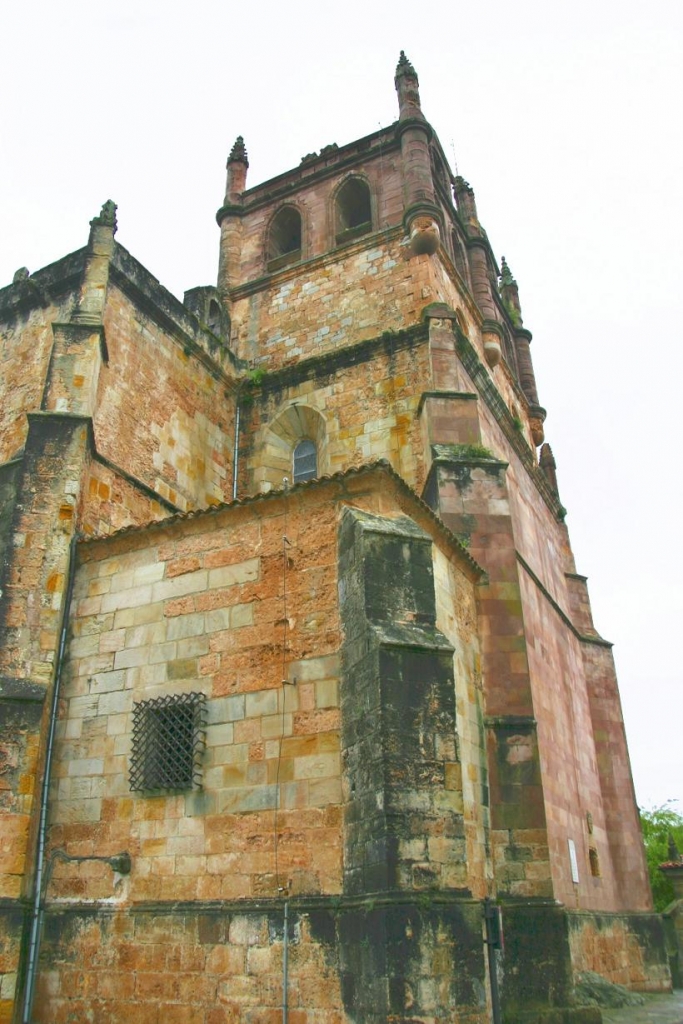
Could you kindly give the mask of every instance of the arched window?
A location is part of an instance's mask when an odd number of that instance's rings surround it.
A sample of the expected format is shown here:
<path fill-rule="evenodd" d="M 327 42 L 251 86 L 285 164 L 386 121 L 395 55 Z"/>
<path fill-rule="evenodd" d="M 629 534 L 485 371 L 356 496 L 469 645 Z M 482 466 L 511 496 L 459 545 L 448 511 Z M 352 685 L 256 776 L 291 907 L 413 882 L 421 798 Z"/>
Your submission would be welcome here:
<path fill-rule="evenodd" d="M 360 178 L 354 177 L 348 179 L 339 190 L 336 197 L 336 240 L 338 244 L 360 236 L 369 232 L 372 227 L 372 221 L 370 191 L 366 182 Z"/>
<path fill-rule="evenodd" d="M 518 377 L 518 371 L 516 358 L 516 354 L 513 341 L 508 331 L 504 328 L 503 345 L 503 351 L 506 363 L 515 377 Z"/>
<path fill-rule="evenodd" d="M 317 467 L 317 449 L 315 443 L 309 439 L 304 439 L 298 443 L 294 449 L 293 456 L 293 477 L 294 483 L 302 482 L 316 477 L 318 472 Z"/>
<path fill-rule="evenodd" d="M 302 237 L 302 230 L 301 215 L 297 209 L 287 205 L 278 212 L 271 223 L 268 237 L 267 252 L 268 270 L 274 270 L 301 259 Z"/>
<path fill-rule="evenodd" d="M 221 334 L 221 311 L 217 301 L 213 298 L 209 300 L 207 326 L 214 334 L 219 335 Z"/>
<path fill-rule="evenodd" d="M 282 488 L 285 477 L 290 482 L 298 483 L 328 473 L 328 449 L 326 423 L 324 416 L 316 409 L 298 400 L 285 408 L 268 424 L 264 424 L 260 434 L 262 442 L 257 446 L 260 454 L 253 462 L 253 476 L 250 480 L 250 486 L 263 492 Z"/>
<path fill-rule="evenodd" d="M 453 255 L 454 264 L 460 276 L 465 284 L 469 285 L 467 265 L 467 260 L 456 231 L 451 231 L 451 244 Z"/>
<path fill-rule="evenodd" d="M 431 160 L 432 172 L 434 183 L 440 185 L 448 196 L 450 189 L 450 176 L 442 160 L 432 147 L 431 152 Z"/>

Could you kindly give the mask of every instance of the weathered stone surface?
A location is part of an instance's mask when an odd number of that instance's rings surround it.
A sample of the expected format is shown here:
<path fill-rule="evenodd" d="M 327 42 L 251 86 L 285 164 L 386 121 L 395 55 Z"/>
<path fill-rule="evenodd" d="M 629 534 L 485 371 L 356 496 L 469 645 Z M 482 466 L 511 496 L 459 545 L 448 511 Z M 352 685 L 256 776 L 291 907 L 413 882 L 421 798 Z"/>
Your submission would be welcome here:
<path fill-rule="evenodd" d="M 518 287 L 505 263 L 501 275 L 468 183 L 451 175 L 439 141 L 421 111 L 416 71 L 403 54 L 396 72 L 400 121 L 351 144 L 326 146 L 274 180 L 247 188 L 247 149 L 239 138 L 228 159 L 217 286 L 194 287 L 180 304 L 115 239 L 114 203 L 93 219 L 87 247 L 0 290 L 0 750 L 0 1022 L 16 1014 L 26 969 L 25 919 L 34 879 L 40 789 L 53 703 L 57 710 L 44 867 L 45 929 L 38 982 L 37 1019 L 272 1024 L 281 1016 L 284 898 L 288 897 L 291 1024 L 406 1021 L 483 1024 L 490 1016 L 480 900 L 502 899 L 507 942 L 499 963 L 506 1021 L 597 1021 L 600 1011 L 572 1004 L 574 972 L 588 969 L 632 988 L 665 989 L 670 982 L 662 933 L 651 909 L 611 652 L 593 625 L 585 579 L 576 572 L 549 452 L 536 459 L 546 413 L 539 402 Z M 168 789 L 152 785 L 159 757 Z M 139 772 L 131 790 L 131 754 Z"/>
<path fill-rule="evenodd" d="M 583 1004 L 604 1007 L 616 1008 L 624 1006 L 637 1006 L 645 1004 L 645 999 L 642 995 L 630 991 L 623 986 L 610 982 L 601 975 L 588 971 L 578 974 L 578 983 L 575 988 L 575 993 L 577 1001 Z"/>

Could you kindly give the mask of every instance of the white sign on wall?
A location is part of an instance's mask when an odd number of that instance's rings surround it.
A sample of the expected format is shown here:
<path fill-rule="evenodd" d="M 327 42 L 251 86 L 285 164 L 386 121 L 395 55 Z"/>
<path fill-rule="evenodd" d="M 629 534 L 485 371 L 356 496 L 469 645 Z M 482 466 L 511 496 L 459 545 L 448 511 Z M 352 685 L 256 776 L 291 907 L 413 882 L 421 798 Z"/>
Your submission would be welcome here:
<path fill-rule="evenodd" d="M 579 883 L 579 876 L 578 863 L 576 853 L 575 843 L 572 839 L 568 839 L 568 844 L 572 881 L 575 885 Z"/>

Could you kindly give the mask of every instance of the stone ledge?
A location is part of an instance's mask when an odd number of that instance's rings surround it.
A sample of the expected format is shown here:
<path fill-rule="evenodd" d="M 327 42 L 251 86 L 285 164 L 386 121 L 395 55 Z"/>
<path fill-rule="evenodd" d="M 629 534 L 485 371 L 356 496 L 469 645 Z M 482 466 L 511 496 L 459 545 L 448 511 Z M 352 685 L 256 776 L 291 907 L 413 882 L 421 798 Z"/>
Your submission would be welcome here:
<path fill-rule="evenodd" d="M 419 417 L 426 401 L 430 399 L 463 400 L 465 401 L 470 400 L 477 401 L 479 397 L 475 392 L 460 392 L 449 390 L 430 390 L 422 393 L 415 415 Z"/>
<path fill-rule="evenodd" d="M 553 597 L 520 553 L 516 551 L 516 557 L 518 562 L 564 623 L 581 643 L 591 644 L 611 649 L 613 644 L 599 636 L 599 634 L 591 635 L 580 632 L 574 624 L 569 616 L 561 607 Z"/>
<path fill-rule="evenodd" d="M 484 723 L 485 727 L 498 728 L 511 728 L 516 729 L 521 728 L 536 729 L 537 722 L 534 716 L 528 715 L 506 715 L 502 716 L 485 716 Z"/>
<path fill-rule="evenodd" d="M 371 623 L 370 628 L 381 647 L 406 647 L 418 650 L 453 652 L 455 648 L 439 630 L 428 625 L 401 623 Z"/>
<path fill-rule="evenodd" d="M 318 355 L 311 356 L 277 370 L 270 371 L 263 367 L 266 371 L 258 386 L 253 388 L 253 393 L 260 392 L 266 394 L 270 391 L 294 385 L 373 360 L 379 352 L 384 351 L 390 353 L 428 342 L 428 326 L 422 322 L 399 331 L 387 331 L 377 336 Z"/>

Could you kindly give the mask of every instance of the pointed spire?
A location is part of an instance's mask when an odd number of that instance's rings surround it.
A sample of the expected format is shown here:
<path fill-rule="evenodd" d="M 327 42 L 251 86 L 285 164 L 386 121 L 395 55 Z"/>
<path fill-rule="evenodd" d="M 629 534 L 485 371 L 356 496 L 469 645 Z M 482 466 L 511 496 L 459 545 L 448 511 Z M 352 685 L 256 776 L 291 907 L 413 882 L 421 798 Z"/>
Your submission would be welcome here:
<path fill-rule="evenodd" d="M 521 306 L 519 296 L 518 286 L 506 261 L 505 257 L 502 257 L 499 289 L 503 302 L 512 322 L 515 327 L 522 327 L 523 323 Z"/>
<path fill-rule="evenodd" d="M 228 158 L 228 164 L 238 162 L 245 164 L 247 168 L 249 165 L 244 139 L 240 134 L 233 145 Z"/>
<path fill-rule="evenodd" d="M 396 69 L 394 81 L 399 103 L 399 121 L 417 118 L 424 121 L 424 116 L 421 110 L 418 76 L 412 64 L 402 50 Z"/>
<path fill-rule="evenodd" d="M 481 235 L 481 228 L 479 224 L 474 191 L 471 185 L 460 174 L 454 178 L 453 187 L 457 209 L 468 236 Z"/>
<path fill-rule="evenodd" d="M 224 205 L 235 205 L 241 202 L 241 194 L 246 190 L 246 181 L 249 164 L 243 136 L 239 135 L 234 142 L 227 161 L 227 179 Z"/>
<path fill-rule="evenodd" d="M 414 77 L 417 81 L 417 74 L 412 64 L 402 49 L 400 55 L 395 74 L 396 78 L 403 76 L 409 76 Z"/>
<path fill-rule="evenodd" d="M 506 261 L 504 255 L 501 260 L 501 282 L 503 286 L 513 286 L 517 284 Z"/>

